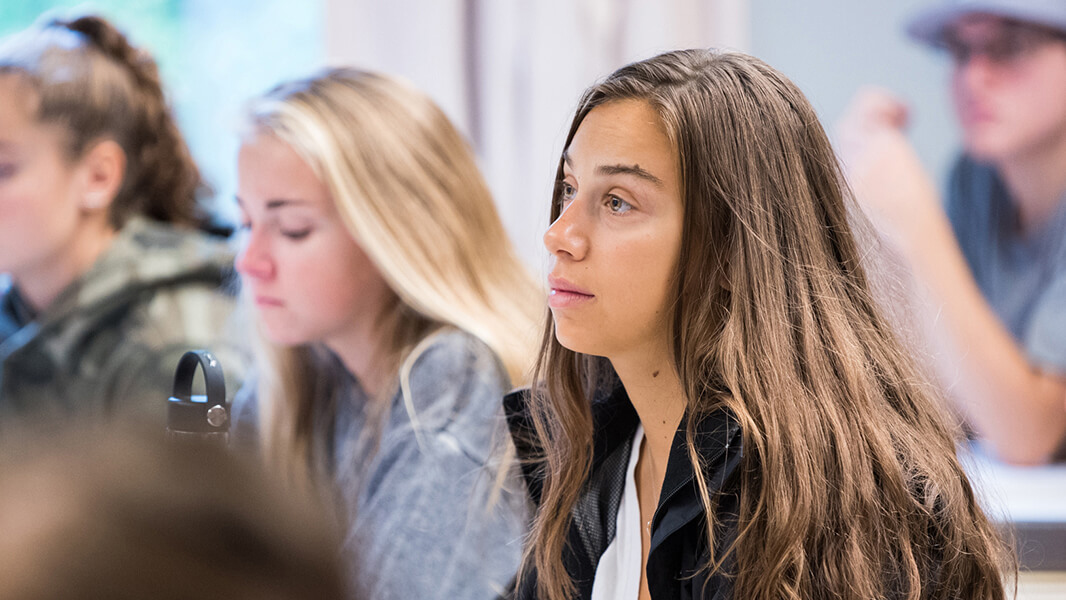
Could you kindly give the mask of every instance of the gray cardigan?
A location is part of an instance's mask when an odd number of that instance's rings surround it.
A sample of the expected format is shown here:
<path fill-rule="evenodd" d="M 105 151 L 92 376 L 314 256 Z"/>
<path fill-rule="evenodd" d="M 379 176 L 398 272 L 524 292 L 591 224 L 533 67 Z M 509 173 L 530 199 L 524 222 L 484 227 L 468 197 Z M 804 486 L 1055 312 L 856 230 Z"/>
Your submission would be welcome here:
<path fill-rule="evenodd" d="M 496 469 L 508 435 L 501 408 L 509 380 L 495 353 L 474 337 L 452 329 L 438 334 L 414 362 L 410 372 L 410 395 L 406 402 L 399 391 L 393 396 L 377 448 L 368 450 L 362 434 L 367 430 L 367 397 L 356 380 L 343 370 L 333 411 L 324 401 L 314 429 L 328 452 L 326 460 L 338 500 L 348 520 L 344 543 L 356 597 L 382 600 L 406 598 L 471 600 L 493 598 L 502 592 L 518 568 L 529 511 L 516 465 L 508 470 L 497 495 Z M 234 437 L 242 444 L 255 435 L 257 411 L 253 383 L 240 392 L 234 408 Z"/>

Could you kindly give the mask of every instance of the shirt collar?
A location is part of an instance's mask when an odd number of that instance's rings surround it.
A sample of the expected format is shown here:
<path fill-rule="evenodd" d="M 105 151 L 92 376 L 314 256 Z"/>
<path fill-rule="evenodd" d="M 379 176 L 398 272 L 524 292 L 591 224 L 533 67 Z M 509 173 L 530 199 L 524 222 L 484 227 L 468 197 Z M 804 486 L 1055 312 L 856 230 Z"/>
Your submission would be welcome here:
<path fill-rule="evenodd" d="M 26 325 L 33 321 L 36 317 L 37 313 L 23 297 L 19 292 L 17 288 L 12 281 L 0 296 L 0 311 L 5 319 L 11 321 L 18 329 Z"/>
<path fill-rule="evenodd" d="M 639 422 L 639 418 L 617 376 L 612 375 L 592 398 L 591 408 L 594 431 L 593 446 L 593 473 L 601 466 L 604 460 L 621 446 L 630 444 Z M 705 467 L 704 476 L 712 492 L 723 487 L 742 456 L 740 426 L 730 411 L 722 406 L 711 410 L 701 417 L 695 429 L 694 442 Z M 505 397 L 504 404 L 519 456 L 525 458 L 540 456 L 539 440 L 534 440 L 534 430 L 528 407 L 530 392 L 527 387 L 512 392 Z M 695 478 L 688 452 L 686 431 L 689 415 L 686 411 L 673 440 L 660 500 L 660 506 L 686 487 Z M 541 475 L 531 462 L 522 461 L 533 500 L 539 503 Z"/>

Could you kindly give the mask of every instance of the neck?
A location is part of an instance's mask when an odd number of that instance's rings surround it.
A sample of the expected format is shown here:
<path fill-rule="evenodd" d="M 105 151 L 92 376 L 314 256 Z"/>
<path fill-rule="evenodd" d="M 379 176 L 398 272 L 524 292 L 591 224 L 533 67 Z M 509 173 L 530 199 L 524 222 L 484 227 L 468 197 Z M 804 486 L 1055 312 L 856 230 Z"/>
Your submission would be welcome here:
<path fill-rule="evenodd" d="M 99 258 L 111 245 L 117 233 L 105 218 L 89 220 L 78 228 L 73 237 L 56 252 L 29 268 L 12 273 L 12 278 L 18 287 L 19 292 L 34 310 L 39 313 L 49 308 L 62 291 L 87 272 Z"/>
<path fill-rule="evenodd" d="M 619 376 L 629 398 L 641 421 L 645 434 L 645 445 L 653 464 L 656 477 L 661 481 L 664 475 L 674 437 L 684 414 L 686 405 L 684 390 L 667 352 L 653 352 L 619 358 L 611 358 L 612 365 Z"/>
<path fill-rule="evenodd" d="M 1051 144 L 1046 147 L 1025 154 L 1004 159 L 996 164 L 1013 202 L 1018 207 L 1022 231 L 1029 231 L 1038 228 L 1052 218 L 1061 206 L 1066 189 L 1066 138 L 1061 143 Z"/>
<path fill-rule="evenodd" d="M 336 354 L 349 372 L 356 378 L 368 397 L 374 398 L 384 384 L 382 370 L 378 366 L 378 360 L 377 343 L 366 336 L 359 340 L 350 335 L 341 340 L 333 339 L 326 341 L 326 346 Z"/>
<path fill-rule="evenodd" d="M 325 340 L 325 345 L 338 356 L 345 367 L 358 381 L 368 397 L 375 398 L 388 381 L 389 371 L 387 367 L 389 353 L 385 343 L 393 317 L 385 312 L 376 319 L 358 319 L 352 327 L 344 332 Z"/>

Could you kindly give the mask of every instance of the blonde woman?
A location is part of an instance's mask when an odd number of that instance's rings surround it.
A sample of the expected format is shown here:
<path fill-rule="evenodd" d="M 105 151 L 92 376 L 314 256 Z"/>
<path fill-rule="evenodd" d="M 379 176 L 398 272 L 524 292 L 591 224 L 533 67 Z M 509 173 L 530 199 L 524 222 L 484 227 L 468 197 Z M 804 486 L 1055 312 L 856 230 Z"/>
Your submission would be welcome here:
<path fill-rule="evenodd" d="M 425 95 L 382 75 L 344 69 L 281 85 L 252 103 L 252 128 L 240 149 L 238 195 L 248 239 L 236 263 L 255 306 L 265 350 L 256 382 L 237 402 L 237 436 L 256 420 L 265 454 L 284 469 L 328 477 L 347 516 L 346 546 L 358 595 L 369 598 L 491 598 L 513 577 L 519 563 L 525 516 L 519 494 L 508 495 L 507 481 L 498 477 L 493 458 L 507 439 L 500 402 L 508 387 L 524 382 L 534 353 L 535 327 L 544 298 L 515 255 L 469 148 L 441 111 Z"/>

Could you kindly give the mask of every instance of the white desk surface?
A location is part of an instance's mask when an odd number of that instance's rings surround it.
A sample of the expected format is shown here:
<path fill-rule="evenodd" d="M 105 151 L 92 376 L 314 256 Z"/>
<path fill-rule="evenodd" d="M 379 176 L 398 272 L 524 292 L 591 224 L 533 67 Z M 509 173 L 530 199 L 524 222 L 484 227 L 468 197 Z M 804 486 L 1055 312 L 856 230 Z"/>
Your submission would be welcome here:
<path fill-rule="evenodd" d="M 963 456 L 963 464 L 967 471 L 987 513 L 995 519 L 1002 521 L 1034 523 L 1066 523 L 1066 464 L 1035 467 L 1015 467 L 1006 465 L 978 453 Z"/>

